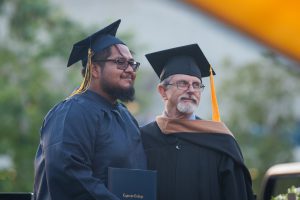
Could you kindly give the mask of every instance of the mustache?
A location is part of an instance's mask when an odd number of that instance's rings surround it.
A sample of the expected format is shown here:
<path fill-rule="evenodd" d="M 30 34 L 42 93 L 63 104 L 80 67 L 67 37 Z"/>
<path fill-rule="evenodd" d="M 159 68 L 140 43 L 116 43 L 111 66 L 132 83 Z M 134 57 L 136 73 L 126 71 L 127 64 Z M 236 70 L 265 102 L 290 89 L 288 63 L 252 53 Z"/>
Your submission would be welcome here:
<path fill-rule="evenodd" d="M 121 78 L 129 78 L 133 80 L 135 80 L 135 76 L 130 74 L 123 74 L 122 73 Z"/>
<path fill-rule="evenodd" d="M 197 101 L 197 98 L 193 95 L 183 95 L 179 97 L 179 100 L 187 100 L 185 99 L 192 100 L 196 105 Z"/>

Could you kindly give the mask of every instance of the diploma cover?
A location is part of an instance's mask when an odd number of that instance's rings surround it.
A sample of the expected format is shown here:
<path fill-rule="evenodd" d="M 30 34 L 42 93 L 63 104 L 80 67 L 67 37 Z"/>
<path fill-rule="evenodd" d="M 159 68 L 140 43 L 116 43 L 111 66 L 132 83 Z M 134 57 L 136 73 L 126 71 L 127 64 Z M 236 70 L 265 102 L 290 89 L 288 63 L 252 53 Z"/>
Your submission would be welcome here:
<path fill-rule="evenodd" d="M 157 187 L 156 180 L 156 171 L 150 170 L 129 169 L 123 168 L 116 168 L 108 167 L 108 189 L 114 194 L 123 200 L 156 200 L 156 191 Z"/>
<path fill-rule="evenodd" d="M 32 193 L 28 192 L 14 192 L 8 193 L 4 192 L 0 192 L 0 200 L 31 200 L 33 195 Z"/>

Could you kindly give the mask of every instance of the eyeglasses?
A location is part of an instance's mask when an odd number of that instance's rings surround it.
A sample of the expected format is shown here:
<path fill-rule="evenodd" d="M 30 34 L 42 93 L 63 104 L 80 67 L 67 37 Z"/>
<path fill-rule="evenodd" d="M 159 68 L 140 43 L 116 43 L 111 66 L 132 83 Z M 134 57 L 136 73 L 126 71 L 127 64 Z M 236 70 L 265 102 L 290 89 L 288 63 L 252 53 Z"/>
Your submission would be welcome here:
<path fill-rule="evenodd" d="M 206 86 L 199 82 L 193 82 L 191 85 L 188 81 L 182 80 L 176 82 L 174 83 L 170 83 L 166 85 L 170 85 L 173 86 L 177 85 L 175 86 L 180 90 L 188 90 L 192 84 L 193 89 L 197 91 L 201 91 L 201 93 L 204 89 L 205 87 Z"/>
<path fill-rule="evenodd" d="M 122 70 L 126 70 L 130 64 L 131 67 L 135 73 L 138 69 L 140 65 L 140 63 L 133 60 L 127 60 L 124 58 L 115 58 L 117 59 L 112 59 L 98 60 L 94 60 L 94 62 L 112 62 L 116 64 L 118 69 Z"/>

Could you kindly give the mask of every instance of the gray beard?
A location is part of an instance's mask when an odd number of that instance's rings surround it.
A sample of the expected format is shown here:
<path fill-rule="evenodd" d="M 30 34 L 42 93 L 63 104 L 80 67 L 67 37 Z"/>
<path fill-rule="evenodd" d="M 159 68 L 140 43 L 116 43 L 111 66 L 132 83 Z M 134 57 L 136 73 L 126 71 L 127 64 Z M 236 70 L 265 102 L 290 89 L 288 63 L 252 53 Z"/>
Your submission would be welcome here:
<path fill-rule="evenodd" d="M 179 102 L 177 105 L 177 107 L 178 111 L 182 113 L 189 114 L 194 113 L 197 107 L 197 105 L 193 103 L 183 103 Z"/>

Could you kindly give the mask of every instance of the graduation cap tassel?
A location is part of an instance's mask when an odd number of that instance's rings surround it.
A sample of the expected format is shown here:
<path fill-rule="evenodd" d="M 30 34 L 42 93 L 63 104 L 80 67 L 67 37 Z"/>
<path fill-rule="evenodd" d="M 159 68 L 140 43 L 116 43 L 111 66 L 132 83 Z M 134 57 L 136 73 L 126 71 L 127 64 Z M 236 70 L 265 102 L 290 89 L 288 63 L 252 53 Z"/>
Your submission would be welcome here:
<path fill-rule="evenodd" d="M 88 88 L 90 84 L 91 80 L 91 72 L 92 64 L 91 59 L 93 55 L 93 53 L 90 47 L 88 50 L 88 61 L 85 73 L 84 79 L 81 84 L 79 88 L 73 92 L 70 96 L 71 96 L 85 92 Z"/>
<path fill-rule="evenodd" d="M 210 67 L 210 78 L 211 94 L 212 111 L 212 120 L 215 121 L 220 122 L 221 120 L 220 121 L 220 116 L 219 112 L 217 99 L 215 90 L 213 74 L 211 65 Z"/>

